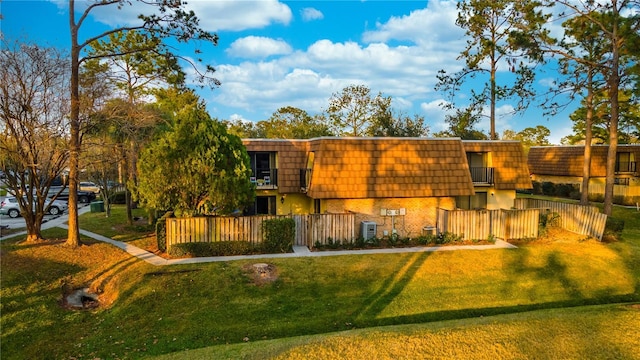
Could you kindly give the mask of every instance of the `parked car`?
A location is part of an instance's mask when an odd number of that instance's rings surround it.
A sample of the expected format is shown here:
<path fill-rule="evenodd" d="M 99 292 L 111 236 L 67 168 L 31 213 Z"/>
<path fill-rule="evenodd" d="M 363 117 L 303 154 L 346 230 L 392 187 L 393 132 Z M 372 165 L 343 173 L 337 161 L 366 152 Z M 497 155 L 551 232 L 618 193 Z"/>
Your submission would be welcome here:
<path fill-rule="evenodd" d="M 5 198 L 0 204 L 0 215 L 8 215 L 12 218 L 17 218 L 21 213 L 17 198 L 15 196 L 11 196 Z M 45 210 L 47 214 L 53 215 L 57 215 L 62 213 L 68 209 L 68 206 L 66 202 L 59 200 L 52 200 L 48 199 L 45 202 Z M 34 201 L 33 206 L 34 210 L 36 205 Z"/>
<path fill-rule="evenodd" d="M 83 181 L 79 183 L 79 188 L 81 191 L 85 191 L 92 192 L 96 194 L 100 194 L 102 187 L 100 186 L 95 184 L 94 182 Z"/>
<path fill-rule="evenodd" d="M 48 194 L 48 198 L 51 198 L 58 194 L 56 199 L 61 200 L 68 201 L 69 197 L 69 188 L 64 188 L 61 193 L 59 188 L 50 188 Z M 86 191 L 78 190 L 77 193 L 77 198 L 79 203 L 88 203 L 96 199 L 96 194 L 90 191 Z"/>

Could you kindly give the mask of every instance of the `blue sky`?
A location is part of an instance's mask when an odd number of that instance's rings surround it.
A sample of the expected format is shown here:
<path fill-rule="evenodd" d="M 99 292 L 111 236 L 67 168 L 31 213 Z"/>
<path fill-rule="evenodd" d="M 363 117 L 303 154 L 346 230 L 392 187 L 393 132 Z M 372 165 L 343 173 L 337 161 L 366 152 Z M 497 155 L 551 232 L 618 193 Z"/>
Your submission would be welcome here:
<path fill-rule="evenodd" d="M 217 69 L 216 76 L 223 84 L 214 90 L 198 90 L 213 117 L 221 119 L 265 120 L 281 106 L 294 106 L 315 114 L 326 108 L 331 95 L 352 84 L 364 84 L 374 92 L 392 97 L 394 109 L 411 116 L 415 113 L 424 117 L 432 133 L 443 130 L 445 113 L 439 105 L 445 96 L 434 90 L 438 70 L 458 71 L 463 65 L 456 58 L 465 45 L 464 31 L 455 25 L 456 12 L 455 1 L 436 0 L 424 1 L 363 1 L 191 0 L 187 5 L 201 20 L 202 27 L 220 36 L 218 47 L 203 47 L 203 59 Z M 1 0 L 0 8 L 3 18 L 0 27 L 5 38 L 25 37 L 32 41 L 62 48 L 68 47 L 69 40 L 67 0 L 40 1 Z M 578 104 L 552 118 L 544 117 L 540 108 L 534 104 L 525 114 L 510 115 L 511 103 L 500 103 L 498 109 L 497 130 L 500 135 L 505 128 L 516 131 L 542 124 L 551 130 L 550 142 L 556 143 L 571 132 L 570 113 Z M 137 15 L 145 11 L 145 7 L 125 6 L 122 10 L 112 9 L 96 12 L 87 21 L 80 36 L 88 36 L 119 25 L 135 23 Z M 555 73 L 553 66 L 547 66 L 536 85 L 542 92 Z M 483 120 L 477 128 L 489 133 L 488 120 Z M 466 95 L 463 91 L 459 96 L 463 102 Z"/>

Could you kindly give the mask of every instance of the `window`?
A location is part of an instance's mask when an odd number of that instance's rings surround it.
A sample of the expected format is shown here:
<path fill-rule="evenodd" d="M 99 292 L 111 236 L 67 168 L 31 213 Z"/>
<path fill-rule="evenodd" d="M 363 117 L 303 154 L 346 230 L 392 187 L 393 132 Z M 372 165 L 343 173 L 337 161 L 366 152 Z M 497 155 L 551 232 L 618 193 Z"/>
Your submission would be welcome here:
<path fill-rule="evenodd" d="M 319 199 L 314 199 L 314 214 L 320 214 L 321 212 L 321 200 Z"/>
<path fill-rule="evenodd" d="M 614 184 L 618 185 L 629 186 L 630 180 L 629 178 L 614 178 Z"/>
<path fill-rule="evenodd" d="M 493 168 L 489 167 L 489 153 L 467 153 L 467 159 L 473 183 L 489 184 L 493 184 Z"/>
<path fill-rule="evenodd" d="M 467 158 L 469 166 L 469 167 L 484 168 L 488 166 L 487 155 L 486 153 L 467 153 Z"/>
<path fill-rule="evenodd" d="M 620 152 L 616 154 L 615 172 L 635 172 L 635 163 L 632 158 L 632 154 L 627 152 Z"/>
<path fill-rule="evenodd" d="M 476 194 L 471 196 L 460 196 L 456 197 L 456 207 L 460 209 L 470 210 L 473 209 L 487 209 L 487 192 L 476 192 Z"/>
<path fill-rule="evenodd" d="M 276 156 L 276 152 L 249 152 L 252 174 L 251 181 L 256 183 L 259 186 L 264 186 L 277 185 L 277 177 Z"/>
<path fill-rule="evenodd" d="M 257 196 L 252 206 L 244 211 L 244 215 L 276 215 L 276 196 Z"/>

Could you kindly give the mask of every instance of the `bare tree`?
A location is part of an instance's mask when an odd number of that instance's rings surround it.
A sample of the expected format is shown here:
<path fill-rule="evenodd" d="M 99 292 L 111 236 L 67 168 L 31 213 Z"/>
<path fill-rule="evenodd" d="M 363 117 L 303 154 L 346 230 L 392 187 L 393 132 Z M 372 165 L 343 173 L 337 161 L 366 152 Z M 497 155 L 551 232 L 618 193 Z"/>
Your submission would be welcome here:
<path fill-rule="evenodd" d="M 67 144 L 68 133 L 66 132 L 69 101 L 63 97 L 67 92 L 69 76 L 67 64 L 68 59 L 54 48 L 46 48 L 26 43 L 15 42 L 10 44 L 3 42 L 0 54 L 0 76 L 3 80 L 0 84 L 0 116 L 2 120 L 0 139 L 0 167 L 6 173 L 8 186 L 17 199 L 27 227 L 27 241 L 41 239 L 41 226 L 48 202 L 47 198 L 52 182 L 61 175 L 68 157 Z"/>

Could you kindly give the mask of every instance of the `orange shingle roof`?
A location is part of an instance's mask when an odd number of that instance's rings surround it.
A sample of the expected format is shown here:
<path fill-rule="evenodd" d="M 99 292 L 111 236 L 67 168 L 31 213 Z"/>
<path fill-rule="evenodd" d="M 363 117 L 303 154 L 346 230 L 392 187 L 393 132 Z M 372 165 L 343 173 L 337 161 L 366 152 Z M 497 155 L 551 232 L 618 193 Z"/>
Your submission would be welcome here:
<path fill-rule="evenodd" d="M 308 196 L 315 198 L 364 198 L 439 197 L 465 195 L 473 195 L 473 187 L 463 147 L 460 139 L 384 138 L 321 138 L 310 140 L 310 151 L 316 153 Z"/>
<path fill-rule="evenodd" d="M 361 198 L 442 197 L 471 195 L 474 191 L 465 152 L 487 152 L 491 154 L 496 189 L 531 188 L 529 173 L 520 143 L 509 141 L 462 141 L 456 138 L 442 139 L 420 138 L 332 138 L 325 137 L 305 140 L 259 139 L 242 139 L 248 151 L 259 152 L 277 152 L 278 188 L 279 193 L 300 193 L 300 169 L 307 168 L 308 154 L 314 152 L 313 172 L 307 194 L 313 198 Z"/>
<path fill-rule="evenodd" d="M 583 176 L 584 146 L 546 146 L 544 147 L 531 147 L 529 151 L 528 163 L 531 173 L 541 175 L 574 176 Z M 606 163 L 608 155 L 608 145 L 592 145 L 592 151 L 590 172 L 592 177 L 602 177 L 606 176 Z M 640 145 L 618 145 L 618 153 L 625 152 L 634 153 L 634 159 L 640 158 Z"/>

